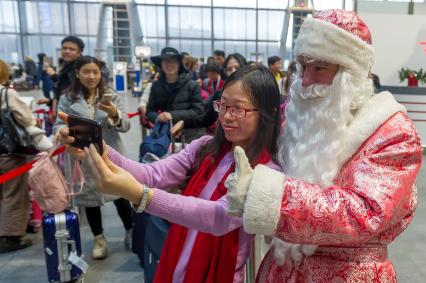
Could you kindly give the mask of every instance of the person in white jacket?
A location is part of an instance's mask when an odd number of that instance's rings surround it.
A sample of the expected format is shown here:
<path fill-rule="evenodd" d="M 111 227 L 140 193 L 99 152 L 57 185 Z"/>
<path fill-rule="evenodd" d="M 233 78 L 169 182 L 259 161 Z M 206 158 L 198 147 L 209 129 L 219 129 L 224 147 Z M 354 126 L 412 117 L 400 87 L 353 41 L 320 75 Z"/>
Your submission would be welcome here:
<path fill-rule="evenodd" d="M 29 195 L 27 181 L 29 174 L 25 173 L 6 182 L 0 185 L 0 253 L 3 253 L 24 248 L 29 246 L 33 243 L 28 239 L 24 238 L 28 221 L 29 213 Z M 7 108 L 6 101 L 6 92 L 7 90 L 8 106 L 16 122 L 24 127 L 29 135 L 32 137 L 34 147 L 39 151 L 44 151 L 52 147 L 52 142 L 46 137 L 45 132 L 36 126 L 36 120 L 28 106 L 20 99 L 18 94 L 15 90 L 6 88 L 2 85 L 8 80 L 9 74 L 7 64 L 0 59 L 0 89 L 1 109 Z M 30 161 L 33 156 L 20 153 L 11 153 L 13 154 L 0 155 L 0 175 L 16 168 Z"/>

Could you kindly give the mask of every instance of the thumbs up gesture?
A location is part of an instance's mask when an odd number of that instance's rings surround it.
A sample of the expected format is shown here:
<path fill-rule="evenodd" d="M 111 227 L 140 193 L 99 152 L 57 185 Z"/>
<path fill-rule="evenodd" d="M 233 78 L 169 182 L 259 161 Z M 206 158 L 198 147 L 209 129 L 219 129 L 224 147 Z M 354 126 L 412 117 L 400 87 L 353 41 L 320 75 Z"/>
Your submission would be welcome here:
<path fill-rule="evenodd" d="M 235 216 L 242 216 L 244 209 L 244 204 L 249 186 L 253 170 L 244 151 L 241 147 L 237 146 L 234 148 L 235 171 L 228 176 L 225 182 L 225 187 L 227 188 L 228 214 Z"/>

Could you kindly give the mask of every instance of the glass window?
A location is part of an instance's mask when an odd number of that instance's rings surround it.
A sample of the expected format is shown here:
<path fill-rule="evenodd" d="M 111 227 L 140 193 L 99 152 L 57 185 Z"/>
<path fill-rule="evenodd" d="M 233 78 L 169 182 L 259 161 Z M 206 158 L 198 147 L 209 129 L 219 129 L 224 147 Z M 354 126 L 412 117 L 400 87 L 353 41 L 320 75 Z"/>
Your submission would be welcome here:
<path fill-rule="evenodd" d="M 149 37 L 165 37 L 165 13 L 164 6 L 138 6 L 138 11 L 140 22 L 142 26 L 142 31 L 144 36 Z"/>
<path fill-rule="evenodd" d="M 214 49 L 216 49 L 225 50 L 226 54 L 227 55 L 233 53 L 239 53 L 244 56 L 247 60 L 255 60 L 250 58 L 252 58 L 252 52 L 255 56 L 256 47 L 256 45 L 255 41 L 234 41 L 228 40 L 226 41 L 215 41 L 214 44 Z"/>
<path fill-rule="evenodd" d="M 286 9 L 288 5 L 289 0 L 270 0 L 266 1 L 258 1 L 258 8 L 262 8 L 277 9 Z"/>
<path fill-rule="evenodd" d="M 166 44 L 165 39 L 160 39 L 148 38 L 145 40 L 145 44 L 150 47 L 151 47 L 151 56 L 155 56 L 160 54 L 162 48 L 166 47 Z"/>
<path fill-rule="evenodd" d="M 100 11 L 100 5 L 96 4 L 86 3 L 73 3 L 72 6 L 74 18 L 72 22 L 74 26 L 74 31 L 76 34 L 87 35 L 96 35 L 98 32 L 99 15 Z"/>
<path fill-rule="evenodd" d="M 267 64 L 267 59 L 272 56 L 278 56 L 282 58 L 283 57 L 281 53 L 280 55 L 280 46 L 279 42 L 259 42 L 258 44 L 259 60 L 260 60 L 265 64 Z"/>
<path fill-rule="evenodd" d="M 40 32 L 40 27 L 39 14 L 38 10 L 37 3 L 31 2 L 25 2 L 26 15 L 27 31 L 30 33 L 36 33 Z"/>
<path fill-rule="evenodd" d="M 66 36 L 63 35 L 59 36 L 44 35 L 41 35 L 40 38 L 41 43 L 40 48 L 41 48 L 38 52 L 38 53 L 42 52 L 53 58 L 53 63 L 56 67 L 59 58 L 60 56 L 61 43 L 62 39 Z M 83 40 L 85 44 L 87 43 Z M 86 52 L 86 49 L 83 51 Z"/>
<path fill-rule="evenodd" d="M 256 8 L 256 4 L 257 0 L 237 0 L 233 1 L 225 0 L 213 0 L 213 6 L 216 7 L 235 7 L 252 8 Z M 267 1 L 265 0 L 264 0 L 265 2 Z"/>
<path fill-rule="evenodd" d="M 211 38 L 211 20 L 210 9 L 206 8 L 198 8 L 176 7 L 168 7 L 169 23 L 168 22 L 169 29 L 169 35 L 172 37 L 183 37 L 206 38 Z"/>
<path fill-rule="evenodd" d="M 165 0 L 136 0 L 135 2 L 139 4 L 164 4 L 165 2 Z"/>
<path fill-rule="evenodd" d="M 316 10 L 335 9 L 342 9 L 342 5 L 343 1 L 341 0 L 331 0 L 325 1 L 317 0 L 313 0 L 313 3 Z"/>
<path fill-rule="evenodd" d="M 171 5 L 186 5 L 203 6 L 210 6 L 211 4 L 211 0 L 168 0 L 168 2 L 167 3 Z"/>
<path fill-rule="evenodd" d="M 19 35 L 7 34 L 2 34 L 2 39 L 0 42 L 0 58 L 6 62 L 9 63 L 13 62 L 17 63 L 17 62 L 21 61 L 21 52 L 20 44 Z"/>
<path fill-rule="evenodd" d="M 214 35 L 215 39 L 256 39 L 256 10 L 229 9 L 214 9 Z"/>
<path fill-rule="evenodd" d="M 19 19 L 17 3 L 16 1 L 0 1 L 0 32 L 19 32 Z"/>
<path fill-rule="evenodd" d="M 26 41 L 26 45 L 28 49 L 28 55 L 29 55 L 35 60 L 34 58 L 37 58 L 37 54 L 42 52 L 48 54 L 46 55 L 51 56 L 54 54 L 49 54 L 45 51 L 42 51 L 41 44 L 41 40 L 40 36 L 30 35 L 25 37 Z"/>
<path fill-rule="evenodd" d="M 212 51 L 211 48 L 211 41 L 209 40 L 186 40 L 174 39 L 170 40 L 170 46 L 171 46 L 179 50 L 179 52 L 183 52 L 183 51 L 187 52 L 193 57 L 198 57 L 196 58 L 211 56 Z"/>
<path fill-rule="evenodd" d="M 273 40 L 278 41 L 280 40 L 284 22 L 285 12 L 283 11 L 271 11 L 259 10 L 258 15 L 258 40 Z"/>
<path fill-rule="evenodd" d="M 86 5 L 85 3 L 74 3 L 72 9 L 73 7 L 74 20 L 72 21 L 74 25 L 74 30 L 76 34 L 87 34 L 88 32 L 88 25 L 87 21 L 88 21 Z"/>
<path fill-rule="evenodd" d="M 88 22 L 88 34 L 91 35 L 97 35 L 98 31 L 99 19 L 101 5 L 97 4 L 87 4 L 87 8 Z"/>
<path fill-rule="evenodd" d="M 64 34 L 69 33 L 68 18 L 68 14 L 67 5 L 63 3 L 45 2 L 26 2 L 27 18 L 27 27 L 29 32 L 54 33 L 60 34 Z"/>

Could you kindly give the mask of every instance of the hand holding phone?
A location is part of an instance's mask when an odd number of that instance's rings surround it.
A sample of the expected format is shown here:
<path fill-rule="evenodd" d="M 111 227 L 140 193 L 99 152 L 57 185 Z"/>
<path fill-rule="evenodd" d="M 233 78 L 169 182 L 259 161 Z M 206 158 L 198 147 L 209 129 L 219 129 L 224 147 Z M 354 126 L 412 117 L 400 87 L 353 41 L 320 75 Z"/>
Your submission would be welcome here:
<path fill-rule="evenodd" d="M 69 128 L 69 135 L 76 140 L 71 145 L 77 148 L 84 149 L 84 147 L 89 147 L 90 144 L 94 144 L 98 151 L 101 156 L 103 152 L 102 128 L 100 123 L 94 120 L 79 116 L 75 115 L 69 114 L 68 120 Z"/>
<path fill-rule="evenodd" d="M 112 94 L 110 93 L 104 93 L 101 99 L 101 103 L 103 104 L 107 104 L 111 103 L 112 99 Z"/>
<path fill-rule="evenodd" d="M 117 119 L 118 118 L 117 107 L 111 102 L 112 100 L 112 94 L 110 93 L 104 93 L 102 97 L 99 104 L 98 105 L 99 109 L 107 113 L 109 118 L 113 119 Z"/>

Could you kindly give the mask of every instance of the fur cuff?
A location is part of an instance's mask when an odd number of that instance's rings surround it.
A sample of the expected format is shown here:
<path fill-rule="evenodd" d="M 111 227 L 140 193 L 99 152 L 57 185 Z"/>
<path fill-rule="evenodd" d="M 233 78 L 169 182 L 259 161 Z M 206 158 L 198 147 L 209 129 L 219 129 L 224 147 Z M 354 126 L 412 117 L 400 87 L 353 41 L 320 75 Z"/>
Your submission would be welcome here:
<path fill-rule="evenodd" d="M 254 234 L 273 235 L 280 219 L 280 210 L 282 201 L 285 176 L 284 174 L 276 170 L 270 168 L 264 165 L 257 165 L 254 170 L 250 183 L 244 207 L 244 212 L 243 216 L 244 228 L 247 233 Z"/>

